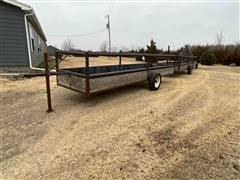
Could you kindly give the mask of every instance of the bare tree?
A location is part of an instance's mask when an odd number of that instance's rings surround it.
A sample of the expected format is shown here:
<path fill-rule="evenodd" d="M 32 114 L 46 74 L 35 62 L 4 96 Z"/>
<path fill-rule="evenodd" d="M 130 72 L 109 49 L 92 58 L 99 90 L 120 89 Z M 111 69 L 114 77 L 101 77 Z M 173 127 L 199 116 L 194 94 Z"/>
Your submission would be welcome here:
<path fill-rule="evenodd" d="M 126 47 L 121 47 L 121 51 L 124 52 L 129 52 L 129 49 Z"/>
<path fill-rule="evenodd" d="M 69 38 L 65 40 L 61 46 L 63 50 L 67 51 L 71 51 L 69 50 L 73 49 L 74 45 L 71 39 L 69 39 Z"/>
<path fill-rule="evenodd" d="M 118 52 L 120 50 L 116 47 L 112 47 L 111 50 L 113 52 Z"/>
<path fill-rule="evenodd" d="M 107 52 L 108 48 L 108 44 L 107 41 L 103 41 L 105 42 L 101 42 L 103 43 L 101 44 L 99 49 L 100 49 L 101 52 Z"/>
<path fill-rule="evenodd" d="M 219 47 L 223 45 L 224 38 L 223 33 L 221 30 L 216 36 L 216 43 Z"/>

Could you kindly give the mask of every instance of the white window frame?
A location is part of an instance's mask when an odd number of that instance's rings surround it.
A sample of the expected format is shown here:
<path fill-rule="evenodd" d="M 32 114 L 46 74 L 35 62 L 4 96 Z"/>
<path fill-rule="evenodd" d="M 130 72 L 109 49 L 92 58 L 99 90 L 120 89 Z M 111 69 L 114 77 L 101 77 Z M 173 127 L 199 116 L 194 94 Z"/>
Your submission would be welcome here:
<path fill-rule="evenodd" d="M 29 30 L 30 38 L 31 52 L 34 52 L 35 51 L 35 47 L 34 40 L 33 28 L 30 24 L 29 22 Z"/>

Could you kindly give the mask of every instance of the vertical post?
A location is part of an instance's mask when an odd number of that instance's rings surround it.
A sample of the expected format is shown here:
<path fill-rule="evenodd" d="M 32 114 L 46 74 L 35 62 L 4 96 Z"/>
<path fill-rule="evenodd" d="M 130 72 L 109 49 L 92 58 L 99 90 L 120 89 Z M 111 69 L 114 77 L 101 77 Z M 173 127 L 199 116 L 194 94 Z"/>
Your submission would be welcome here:
<path fill-rule="evenodd" d="M 182 58 L 180 54 L 178 61 L 178 74 L 180 71 L 180 67 Z"/>
<path fill-rule="evenodd" d="M 168 45 L 168 54 L 170 54 L 170 45 Z M 169 59 L 167 59 L 167 65 L 169 63 Z"/>
<path fill-rule="evenodd" d="M 55 58 L 56 70 L 57 74 L 59 70 L 58 59 L 59 61 L 59 53 L 57 52 L 55 52 Z M 56 75 L 56 80 L 58 86 L 58 75 Z"/>
<path fill-rule="evenodd" d="M 47 96 L 48 108 L 47 112 L 51 112 L 52 111 L 51 96 L 50 86 L 49 75 L 48 60 L 48 54 L 46 53 L 44 53 L 44 58 L 45 72 L 45 76 L 46 88 Z"/>
<path fill-rule="evenodd" d="M 111 52 L 111 42 L 110 29 L 110 17 L 111 16 L 107 15 L 107 19 L 108 21 L 107 26 L 109 38 L 109 52 Z"/>
<path fill-rule="evenodd" d="M 149 73 L 149 69 L 150 65 L 149 56 L 146 57 L 147 61 L 146 59 L 147 65 L 147 77 L 148 79 L 150 74 Z"/>
<path fill-rule="evenodd" d="M 120 54 L 119 59 L 119 71 L 121 67 L 122 62 L 121 64 L 122 59 L 121 54 Z M 121 51 L 120 49 L 120 53 L 123 51 Z"/>
<path fill-rule="evenodd" d="M 89 56 L 87 51 L 85 54 L 85 63 L 86 69 L 85 67 L 86 71 L 86 96 L 88 97 L 90 93 L 90 85 L 89 78 L 90 80 L 89 75 Z"/>

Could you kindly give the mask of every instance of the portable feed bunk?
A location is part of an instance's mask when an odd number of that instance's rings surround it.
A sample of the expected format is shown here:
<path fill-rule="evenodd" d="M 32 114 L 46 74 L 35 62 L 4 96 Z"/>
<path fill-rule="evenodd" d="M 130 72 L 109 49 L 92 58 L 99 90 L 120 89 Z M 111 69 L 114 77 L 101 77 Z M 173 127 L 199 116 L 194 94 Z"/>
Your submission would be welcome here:
<path fill-rule="evenodd" d="M 45 74 L 29 74 L 24 76 L 40 76 L 44 75 L 46 79 L 46 83 L 48 102 L 48 111 L 52 111 L 51 100 L 50 86 L 49 77 L 51 75 L 56 75 L 57 85 L 80 93 L 87 97 L 100 92 L 113 89 L 120 87 L 125 86 L 143 81 L 148 81 L 148 86 L 150 90 L 156 90 L 160 87 L 162 80 L 162 76 L 168 75 L 181 72 L 187 70 L 190 75 L 193 69 L 196 62 L 196 57 L 192 56 L 186 56 L 163 54 L 156 54 L 134 53 L 125 53 L 121 52 L 117 53 L 104 52 L 89 52 L 67 51 L 56 51 L 55 56 L 56 64 L 49 69 L 48 66 L 48 57 L 45 53 Z M 119 57 L 119 65 L 94 66 L 90 66 L 89 63 L 91 57 L 98 57 L 100 56 L 115 57 Z M 69 55 L 80 57 L 85 57 L 85 67 L 68 68 L 60 68 L 59 65 Z M 158 61 L 154 63 L 149 60 L 147 62 L 135 64 L 122 64 L 122 57 L 144 57 L 149 59 L 154 58 L 158 60 Z M 56 72 L 51 72 L 52 68 L 56 68 Z"/>

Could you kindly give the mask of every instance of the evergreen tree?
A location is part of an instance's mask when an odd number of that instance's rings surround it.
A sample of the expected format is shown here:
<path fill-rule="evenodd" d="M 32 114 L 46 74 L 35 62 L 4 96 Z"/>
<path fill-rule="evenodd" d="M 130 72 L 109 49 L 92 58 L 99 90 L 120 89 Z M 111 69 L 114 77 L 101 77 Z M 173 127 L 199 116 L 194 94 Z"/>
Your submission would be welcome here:
<path fill-rule="evenodd" d="M 212 50 L 207 50 L 204 52 L 203 53 L 200 57 L 200 60 L 201 64 L 206 65 L 212 65 L 216 63 L 217 61 L 216 57 Z"/>
<path fill-rule="evenodd" d="M 153 38 L 150 42 L 150 45 L 147 45 L 147 49 L 146 52 L 149 53 L 154 54 L 158 52 L 156 44 L 156 42 L 154 42 Z"/>
<path fill-rule="evenodd" d="M 151 45 L 147 45 L 147 48 L 146 53 L 154 54 L 158 53 L 158 48 L 157 50 L 156 41 L 155 43 L 153 39 L 151 39 L 150 44 Z M 158 61 L 156 57 L 146 57 L 146 61 L 154 63 L 158 63 L 156 62 Z"/>
<path fill-rule="evenodd" d="M 193 56 L 191 49 L 191 47 L 189 45 L 185 45 L 183 49 L 182 47 L 182 51 L 181 49 L 180 55 L 185 56 Z"/>

